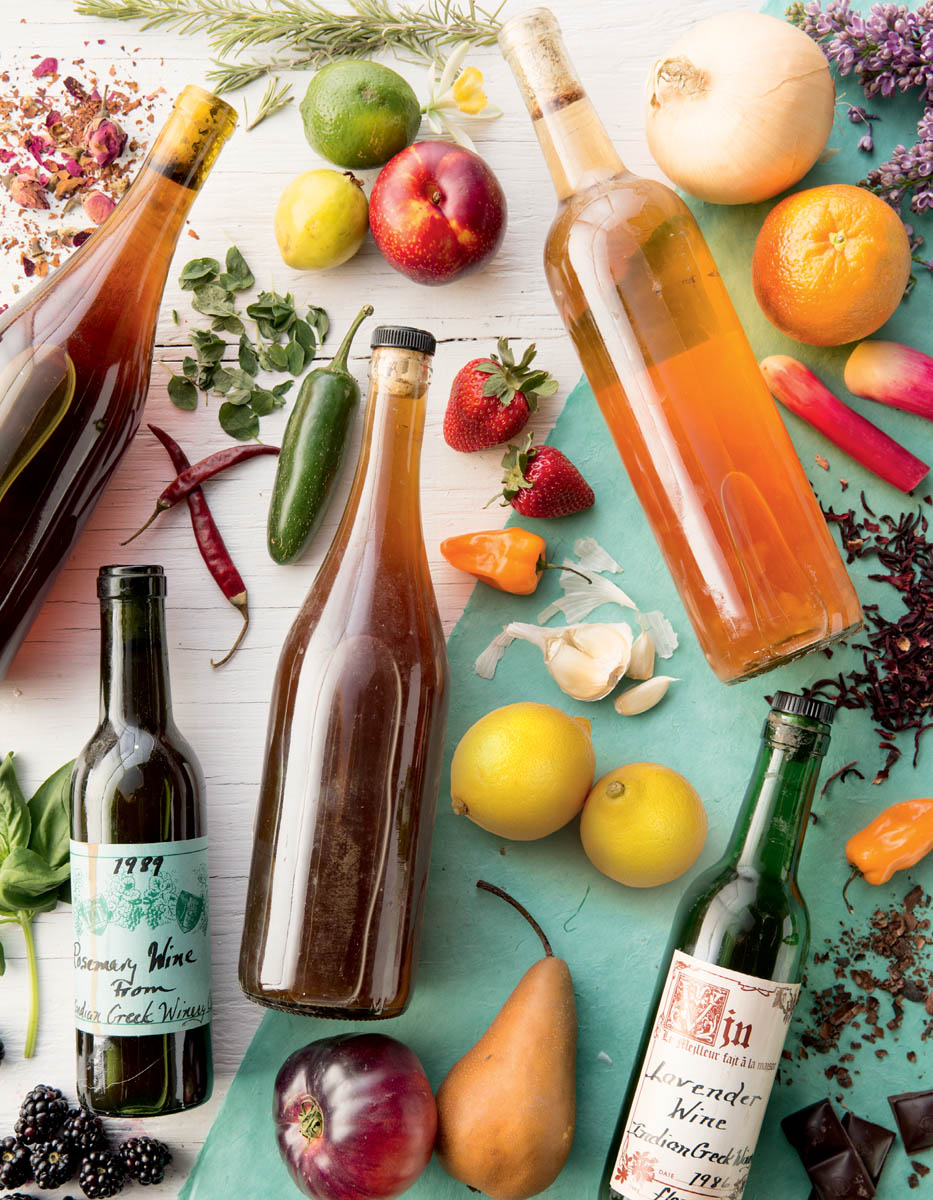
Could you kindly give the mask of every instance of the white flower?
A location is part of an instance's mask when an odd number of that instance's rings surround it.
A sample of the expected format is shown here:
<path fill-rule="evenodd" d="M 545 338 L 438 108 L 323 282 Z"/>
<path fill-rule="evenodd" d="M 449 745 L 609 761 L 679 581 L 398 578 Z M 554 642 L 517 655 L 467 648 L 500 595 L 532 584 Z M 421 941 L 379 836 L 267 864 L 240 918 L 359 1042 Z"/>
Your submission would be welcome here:
<path fill-rule="evenodd" d="M 438 135 L 447 135 L 459 144 L 474 151 L 474 145 L 464 126 L 470 123 L 481 123 L 498 118 L 503 114 L 498 107 L 489 104 L 484 90 L 482 73 L 474 66 L 461 70 L 465 58 L 473 44 L 469 42 L 461 42 L 442 66 L 438 80 L 439 63 L 431 62 L 428 75 L 428 99 L 421 111 L 429 128 Z"/>

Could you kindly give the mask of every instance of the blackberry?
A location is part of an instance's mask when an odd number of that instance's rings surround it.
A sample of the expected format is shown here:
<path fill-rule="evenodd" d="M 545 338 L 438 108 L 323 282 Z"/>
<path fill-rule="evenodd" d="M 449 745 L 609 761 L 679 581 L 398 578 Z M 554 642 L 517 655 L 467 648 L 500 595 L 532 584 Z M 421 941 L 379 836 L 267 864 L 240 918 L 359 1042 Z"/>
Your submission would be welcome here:
<path fill-rule="evenodd" d="M 4 1196 L 2 1200 L 37 1200 L 37 1198 L 29 1194 L 18 1192 Z M 64 1200 L 68 1200 L 67 1196 Z"/>
<path fill-rule="evenodd" d="M 124 1185 L 124 1168 L 117 1154 L 105 1149 L 99 1149 L 88 1152 L 81 1161 L 78 1174 L 78 1183 L 88 1200 L 96 1200 L 100 1198 L 112 1197 L 121 1191 Z"/>
<path fill-rule="evenodd" d="M 105 1140 L 105 1133 L 103 1124 L 99 1117 L 89 1111 L 85 1106 L 69 1111 L 59 1134 L 77 1151 L 87 1151 L 101 1147 Z"/>
<path fill-rule="evenodd" d="M 22 1103 L 14 1131 L 21 1142 L 30 1145 L 49 1142 L 54 1138 L 64 1121 L 68 1111 L 68 1105 L 60 1090 L 46 1085 L 38 1085 L 29 1092 Z"/>
<path fill-rule="evenodd" d="M 29 1160 L 29 1149 L 11 1135 L 0 1140 L 0 1189 L 13 1188 L 17 1187 L 28 1181 L 32 1176 Z"/>
<path fill-rule="evenodd" d="M 124 1141 L 118 1148 L 117 1152 L 127 1174 L 142 1185 L 158 1184 L 163 1181 L 166 1166 L 171 1160 L 171 1152 L 165 1144 L 150 1137 L 142 1136 Z"/>
<path fill-rule="evenodd" d="M 58 1188 L 73 1176 L 74 1170 L 71 1148 L 63 1138 L 57 1138 L 52 1141 L 34 1146 L 30 1158 L 30 1165 L 37 1187 L 52 1190 Z"/>

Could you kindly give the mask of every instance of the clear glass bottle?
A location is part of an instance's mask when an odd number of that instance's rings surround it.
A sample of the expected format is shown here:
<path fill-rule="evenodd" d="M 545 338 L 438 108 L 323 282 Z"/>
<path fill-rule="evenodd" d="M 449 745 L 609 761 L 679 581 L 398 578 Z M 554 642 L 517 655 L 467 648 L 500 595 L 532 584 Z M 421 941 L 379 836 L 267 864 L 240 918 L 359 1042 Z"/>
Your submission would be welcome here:
<path fill-rule="evenodd" d="M 348 1018 L 384 1018 L 399 1015 L 407 1005 L 416 966 L 446 723 L 448 674 L 446 649 L 423 543 L 419 494 L 419 466 L 434 337 L 424 331 L 394 325 L 374 331 L 371 377 L 360 460 L 339 529 L 281 652 L 273 693 L 240 956 L 240 985 L 248 998 L 267 1006 L 314 1015 Z"/>
<path fill-rule="evenodd" d="M 598 1192 L 599 1200 L 723 1200 L 740 1200 L 795 1004 L 809 943 L 809 916 L 796 879 L 807 822 L 835 711 L 831 704 L 786 692 L 777 692 L 764 725 L 761 748 L 725 857 L 691 883 L 679 906 Z"/>
<path fill-rule="evenodd" d="M 156 325 L 164 286 L 177 241 L 193 201 L 236 122 L 236 112 L 221 99 L 191 85 L 182 92 L 130 188 L 106 222 L 58 269 L 0 317 L 0 600 L 0 674 L 2 678 L 138 426 L 148 390 Z"/>
<path fill-rule="evenodd" d="M 703 236 L 687 206 L 670 188 L 626 171 L 571 65 L 553 14 L 540 7 L 511 18 L 500 31 L 499 44 L 519 84 L 558 194 L 558 209 L 545 246 L 545 270 L 555 301 L 711 667 L 725 683 L 745 679 L 852 634 L 862 622 L 859 602 Z"/>
<path fill-rule="evenodd" d="M 165 628 L 165 574 L 159 566 L 104 566 L 98 576 L 101 622 L 100 724 L 75 762 L 72 778 L 72 892 L 75 950 L 75 1006 L 78 1098 L 95 1112 L 115 1116 L 167 1114 L 193 1107 L 209 1099 L 212 1090 L 211 993 L 207 843 L 201 770 L 192 750 L 175 725 L 172 714 Z"/>

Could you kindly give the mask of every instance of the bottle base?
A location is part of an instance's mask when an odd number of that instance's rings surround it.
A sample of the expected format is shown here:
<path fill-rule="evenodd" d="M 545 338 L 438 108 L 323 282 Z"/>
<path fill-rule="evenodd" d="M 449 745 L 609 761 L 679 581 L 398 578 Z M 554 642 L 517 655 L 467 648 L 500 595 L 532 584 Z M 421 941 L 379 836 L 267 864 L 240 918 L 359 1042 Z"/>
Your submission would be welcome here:
<path fill-rule="evenodd" d="M 371 1008 L 296 1002 L 273 999 L 267 996 L 254 994 L 240 987 L 247 1000 L 262 1007 L 290 1014 L 325 1019 L 368 1022 L 392 1019 L 401 1015 L 407 1009 L 409 1000 L 377 1010 Z"/>
<path fill-rule="evenodd" d="M 766 673 L 777 668 L 821 650 L 852 636 L 863 628 L 864 622 L 858 621 L 840 632 L 828 635 L 815 641 L 808 641 L 803 644 L 792 642 L 786 651 L 762 661 L 752 661 L 739 668 L 740 673 L 727 678 L 720 676 L 723 682 L 729 685 L 740 683 Z"/>

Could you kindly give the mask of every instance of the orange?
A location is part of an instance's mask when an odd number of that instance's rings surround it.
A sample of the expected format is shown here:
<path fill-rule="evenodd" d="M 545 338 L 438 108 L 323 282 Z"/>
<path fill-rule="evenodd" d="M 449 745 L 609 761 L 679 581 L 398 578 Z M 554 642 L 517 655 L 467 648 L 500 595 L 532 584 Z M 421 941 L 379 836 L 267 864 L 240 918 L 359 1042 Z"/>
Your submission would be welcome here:
<path fill-rule="evenodd" d="M 865 338 L 873 333 L 895 312 L 907 285 L 911 268 L 911 251 L 905 226 L 892 208 L 866 189 L 846 184 L 832 184 L 804 190 L 787 197 L 770 212 L 759 233 L 753 254 L 752 271 L 755 295 L 765 315 L 782 333 L 810 345 L 837 345 Z"/>

